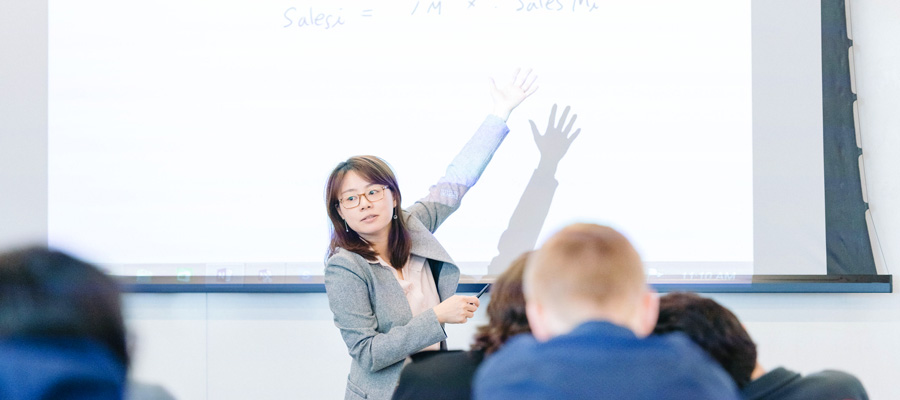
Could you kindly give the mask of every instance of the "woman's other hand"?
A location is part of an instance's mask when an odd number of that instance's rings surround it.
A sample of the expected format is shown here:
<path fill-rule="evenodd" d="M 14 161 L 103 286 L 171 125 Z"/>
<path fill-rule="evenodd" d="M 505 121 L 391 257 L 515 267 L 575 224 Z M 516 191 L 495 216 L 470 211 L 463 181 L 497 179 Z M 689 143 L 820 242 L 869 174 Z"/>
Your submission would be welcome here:
<path fill-rule="evenodd" d="M 519 69 L 517 69 L 511 81 L 497 83 L 492 77 L 491 80 L 491 92 L 494 103 L 494 115 L 495 115 L 506 121 L 513 109 L 519 105 L 523 100 L 535 92 L 538 87 L 535 83 L 538 76 L 532 74 L 532 69 L 523 72 Z"/>
<path fill-rule="evenodd" d="M 478 298 L 474 296 L 468 296 L 454 295 L 445 300 L 433 308 L 440 323 L 454 323 L 452 324 L 464 323 L 470 318 L 472 318 L 480 303 Z"/>

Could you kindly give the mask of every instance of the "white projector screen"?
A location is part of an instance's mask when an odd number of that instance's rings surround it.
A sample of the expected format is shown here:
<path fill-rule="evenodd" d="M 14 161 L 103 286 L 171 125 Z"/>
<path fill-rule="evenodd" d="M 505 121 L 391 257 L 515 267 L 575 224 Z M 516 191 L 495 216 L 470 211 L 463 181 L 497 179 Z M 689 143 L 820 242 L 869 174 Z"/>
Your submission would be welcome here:
<path fill-rule="evenodd" d="M 630 237 L 646 262 L 650 280 L 708 277 L 721 279 L 754 274 L 825 274 L 825 231 L 823 194 L 821 36 L 819 1 L 777 2 L 700 0 L 392 1 L 175 1 L 49 0 L 49 164 L 48 233 L 50 246 L 73 251 L 119 275 L 270 279 L 274 276 L 320 281 L 329 235 L 323 192 L 326 176 L 337 163 L 357 154 L 375 154 L 387 160 L 397 173 L 406 206 L 423 196 L 490 111 L 489 78 L 508 80 L 517 67 L 534 69 L 540 89 L 513 112 L 508 122 L 511 132 L 462 206 L 436 233 L 461 268 L 464 282 L 488 281 L 517 253 L 534 247 L 559 228 L 574 221 L 611 225 Z M 530 203 L 526 190 L 541 160 L 528 120 L 544 131 L 553 105 L 571 108 L 581 132 L 540 190 L 553 194 L 549 208 Z M 516 228 L 509 247 L 498 251 L 499 240 L 515 218 L 527 219 L 529 232 Z M 796 74 L 796 80 L 770 73 L 778 68 Z"/>

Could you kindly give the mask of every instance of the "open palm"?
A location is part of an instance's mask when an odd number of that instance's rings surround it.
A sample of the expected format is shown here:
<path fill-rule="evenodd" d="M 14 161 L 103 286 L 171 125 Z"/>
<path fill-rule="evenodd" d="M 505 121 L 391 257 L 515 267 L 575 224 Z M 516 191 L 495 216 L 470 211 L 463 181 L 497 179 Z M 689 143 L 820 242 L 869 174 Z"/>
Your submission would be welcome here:
<path fill-rule="evenodd" d="M 506 120 L 513 109 L 517 107 L 523 100 L 535 92 L 538 87 L 535 83 L 538 76 L 532 74 L 530 69 L 524 72 L 519 69 L 517 69 L 511 80 L 499 83 L 491 78 L 491 93 L 494 103 L 494 113 L 503 119 Z"/>

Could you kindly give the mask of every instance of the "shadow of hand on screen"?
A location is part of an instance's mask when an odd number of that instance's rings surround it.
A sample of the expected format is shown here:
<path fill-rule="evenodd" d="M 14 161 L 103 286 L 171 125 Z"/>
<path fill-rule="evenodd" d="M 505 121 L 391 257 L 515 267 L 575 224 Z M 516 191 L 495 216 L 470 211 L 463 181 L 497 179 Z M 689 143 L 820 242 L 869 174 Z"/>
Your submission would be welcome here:
<path fill-rule="evenodd" d="M 529 120 L 535 142 L 541 154 L 541 159 L 518 203 L 511 217 L 507 228 L 501 236 L 498 245 L 498 255 L 492 259 L 487 269 L 489 275 L 500 275 L 518 255 L 534 248 L 553 199 L 558 183 L 555 178 L 557 166 L 581 131 L 579 128 L 570 134 L 578 115 L 573 115 L 567 122 L 570 106 L 566 107 L 557 122 L 557 105 L 553 104 L 546 130 L 542 136 L 533 120 Z"/>
<path fill-rule="evenodd" d="M 566 126 L 566 119 L 570 110 L 569 105 L 565 108 L 559 120 L 558 124 L 555 124 L 557 106 L 555 103 L 552 108 L 549 120 L 544 135 L 541 135 L 534 121 L 529 120 L 532 130 L 534 140 L 539 149 L 541 154 L 541 158 L 538 170 L 542 168 L 552 168 L 554 174 L 557 165 L 567 152 L 571 144 L 577 137 L 580 133 L 580 128 L 570 135 L 569 135 L 577 118 L 577 114 L 574 114 Z"/>

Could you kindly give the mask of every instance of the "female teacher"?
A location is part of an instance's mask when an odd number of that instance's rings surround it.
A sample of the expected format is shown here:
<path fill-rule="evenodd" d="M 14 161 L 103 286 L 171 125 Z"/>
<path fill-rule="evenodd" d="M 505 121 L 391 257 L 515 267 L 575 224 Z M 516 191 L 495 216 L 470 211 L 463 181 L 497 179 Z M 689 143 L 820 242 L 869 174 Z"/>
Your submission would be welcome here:
<path fill-rule="evenodd" d="M 505 122 L 512 110 L 537 89 L 530 72 L 517 71 L 512 80 L 501 84 L 491 81 L 494 109 L 448 167 L 445 176 L 430 188 L 429 194 L 405 210 L 401 210 L 401 193 L 394 174 L 384 161 L 375 156 L 356 156 L 338 164 L 327 180 L 325 192 L 327 213 L 332 223 L 332 232 L 325 272 L 325 285 L 334 320 L 348 348 L 352 361 L 344 399 L 390 399 L 405 359 L 412 354 L 424 350 L 439 350 L 446 347 L 443 323 L 465 323 L 479 307 L 477 297 L 455 295 L 460 272 L 449 255 L 432 234 L 449 215 L 459 207 L 461 198 L 476 182 L 509 130 Z"/>

